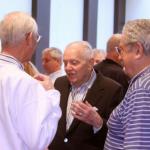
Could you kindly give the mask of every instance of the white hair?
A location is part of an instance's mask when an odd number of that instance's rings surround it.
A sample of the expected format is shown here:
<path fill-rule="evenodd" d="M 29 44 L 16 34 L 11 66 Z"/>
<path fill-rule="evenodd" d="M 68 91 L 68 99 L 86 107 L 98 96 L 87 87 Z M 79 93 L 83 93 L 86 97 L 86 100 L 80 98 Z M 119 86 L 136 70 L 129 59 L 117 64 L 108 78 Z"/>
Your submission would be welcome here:
<path fill-rule="evenodd" d="M 62 59 L 63 55 L 60 49 L 55 47 L 49 47 L 51 48 L 46 48 L 42 51 L 42 55 L 43 54 L 47 52 L 51 55 L 51 57 L 55 58 L 60 61 L 61 65 L 62 63 Z"/>
<path fill-rule="evenodd" d="M 138 20 L 134 20 L 127 22 L 123 28 L 123 32 L 122 30 L 123 35 L 125 35 L 126 39 L 126 43 L 130 43 L 139 42 L 143 45 L 145 53 L 146 54 L 150 54 L 150 19 L 136 19 Z"/>
<path fill-rule="evenodd" d="M 99 49 L 95 48 L 93 50 L 93 56 L 100 55 L 104 57 L 105 59 L 106 54 L 104 50 L 103 49 Z"/>
<path fill-rule="evenodd" d="M 31 32 L 36 35 L 38 34 L 38 28 L 36 23 L 34 19 L 29 15 L 23 12 L 15 11 L 17 12 L 12 12 L 6 15 L 2 21 L 0 23 L 0 36 L 2 44 L 3 45 L 10 43 L 8 44 L 16 44 L 22 40 L 25 36 L 27 34 Z"/>
<path fill-rule="evenodd" d="M 76 41 L 74 42 L 73 42 L 68 45 L 67 45 L 66 49 L 71 46 L 76 45 L 81 46 L 82 50 L 81 48 L 83 56 L 85 59 L 91 59 L 93 56 L 93 52 L 92 47 L 89 42 L 85 41 Z"/>

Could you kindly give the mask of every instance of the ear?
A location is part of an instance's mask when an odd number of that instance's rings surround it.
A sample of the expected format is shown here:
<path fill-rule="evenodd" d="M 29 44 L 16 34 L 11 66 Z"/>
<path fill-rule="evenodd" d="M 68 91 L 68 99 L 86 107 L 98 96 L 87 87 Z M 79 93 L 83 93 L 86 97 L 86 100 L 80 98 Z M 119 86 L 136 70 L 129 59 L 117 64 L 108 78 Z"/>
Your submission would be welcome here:
<path fill-rule="evenodd" d="M 94 58 L 91 58 L 89 61 L 90 64 L 93 68 L 94 64 Z"/>
<path fill-rule="evenodd" d="M 136 59 L 140 59 L 144 54 L 144 49 L 141 43 L 140 42 L 136 42 L 138 43 L 135 43 L 134 48 L 135 46 L 135 53 L 136 53 L 135 57 Z"/>
<path fill-rule="evenodd" d="M 33 34 L 34 33 L 30 32 L 26 34 L 26 44 L 29 45 L 30 45 L 33 39 Z"/>

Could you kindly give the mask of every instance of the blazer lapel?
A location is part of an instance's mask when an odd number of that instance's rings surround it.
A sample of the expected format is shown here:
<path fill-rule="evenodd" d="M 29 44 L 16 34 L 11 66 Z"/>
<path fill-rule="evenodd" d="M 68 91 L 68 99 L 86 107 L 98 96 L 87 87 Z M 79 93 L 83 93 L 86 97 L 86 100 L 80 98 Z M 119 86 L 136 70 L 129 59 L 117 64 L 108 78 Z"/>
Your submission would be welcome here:
<path fill-rule="evenodd" d="M 61 97 L 60 106 L 62 110 L 62 115 L 60 123 L 61 121 L 62 123 L 62 128 L 63 126 L 62 132 L 63 130 L 66 134 L 66 114 L 67 108 L 68 98 L 70 90 L 70 85 L 68 81 L 67 84 L 62 87 L 63 89 L 61 93 Z"/>

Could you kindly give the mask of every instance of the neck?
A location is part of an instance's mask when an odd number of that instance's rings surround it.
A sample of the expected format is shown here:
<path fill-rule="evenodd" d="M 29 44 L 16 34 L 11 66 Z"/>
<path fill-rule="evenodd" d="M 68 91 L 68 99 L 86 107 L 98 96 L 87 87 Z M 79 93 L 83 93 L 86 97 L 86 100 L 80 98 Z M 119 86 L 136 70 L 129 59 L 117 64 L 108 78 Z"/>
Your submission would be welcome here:
<path fill-rule="evenodd" d="M 17 56 L 15 53 L 8 51 L 4 50 L 3 52 L 2 50 L 2 54 L 11 56 L 15 58 L 19 61 L 21 62 L 20 58 L 19 60 L 18 54 Z"/>
<path fill-rule="evenodd" d="M 24 47 L 19 46 L 21 45 L 15 46 L 17 45 L 13 46 L 8 46 L 2 47 L 2 54 L 4 54 L 12 56 L 22 63 L 23 63 L 24 58 L 25 54 L 24 51 Z"/>
<path fill-rule="evenodd" d="M 49 74 L 53 73 L 61 69 L 59 66 L 56 66 L 52 68 L 54 70 L 51 70 L 47 73 Z"/>

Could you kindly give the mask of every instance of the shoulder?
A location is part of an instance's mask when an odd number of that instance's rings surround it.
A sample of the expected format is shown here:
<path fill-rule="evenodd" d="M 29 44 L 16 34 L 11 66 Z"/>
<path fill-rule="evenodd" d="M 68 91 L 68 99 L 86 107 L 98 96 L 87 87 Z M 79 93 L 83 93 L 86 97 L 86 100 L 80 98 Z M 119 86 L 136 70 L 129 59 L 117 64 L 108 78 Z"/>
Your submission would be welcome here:
<path fill-rule="evenodd" d="M 63 87 L 68 87 L 69 86 L 69 82 L 66 75 L 64 76 L 58 77 L 55 82 L 54 85 L 56 89 L 65 88 Z"/>
<path fill-rule="evenodd" d="M 98 83 L 106 88 L 111 87 L 121 87 L 121 85 L 117 82 L 108 77 L 105 76 L 101 74 L 97 74 L 96 83 Z"/>
<path fill-rule="evenodd" d="M 31 88 L 35 89 L 36 88 L 37 88 L 42 87 L 37 80 L 32 77 L 22 70 L 18 69 L 20 68 L 9 66 L 11 67 L 7 67 L 7 69 L 2 69 L 0 70 L 1 74 L 0 77 L 1 75 L 0 79 L 1 77 L 1 83 L 2 81 L 4 86 L 7 86 L 5 87 L 9 89 L 9 92 L 15 92 L 13 91 L 20 93 L 18 92 L 25 93 L 26 93 L 28 89 L 29 90 L 31 91 Z M 43 88 L 39 88 L 41 89 Z"/>
<path fill-rule="evenodd" d="M 62 82 L 60 83 L 68 82 L 67 76 L 65 74 L 64 76 L 58 77 L 55 82 L 56 83 Z"/>

